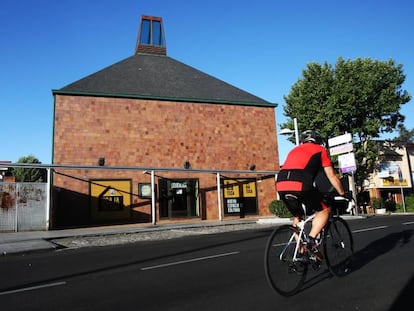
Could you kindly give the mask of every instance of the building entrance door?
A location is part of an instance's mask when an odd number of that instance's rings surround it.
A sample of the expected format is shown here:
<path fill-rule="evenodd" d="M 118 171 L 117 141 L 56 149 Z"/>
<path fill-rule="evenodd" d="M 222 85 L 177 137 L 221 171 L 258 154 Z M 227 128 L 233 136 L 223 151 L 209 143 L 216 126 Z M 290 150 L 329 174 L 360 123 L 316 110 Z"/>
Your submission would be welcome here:
<path fill-rule="evenodd" d="M 187 205 L 188 202 L 187 197 L 187 188 L 173 188 L 172 190 L 171 215 L 173 217 L 187 217 Z"/>
<path fill-rule="evenodd" d="M 200 211 L 198 195 L 199 191 L 199 179 L 167 179 L 163 178 L 159 180 L 160 190 L 159 188 L 160 196 L 159 206 L 161 218 L 175 218 L 200 217 Z"/>

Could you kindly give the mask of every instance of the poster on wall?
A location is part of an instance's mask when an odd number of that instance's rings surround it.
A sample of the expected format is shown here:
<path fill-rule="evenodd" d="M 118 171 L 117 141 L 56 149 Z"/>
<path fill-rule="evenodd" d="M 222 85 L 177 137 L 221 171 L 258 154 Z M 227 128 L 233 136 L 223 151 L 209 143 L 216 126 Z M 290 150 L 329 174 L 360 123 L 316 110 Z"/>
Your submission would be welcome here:
<path fill-rule="evenodd" d="M 233 198 L 238 198 L 240 197 L 239 190 L 239 186 L 237 180 L 231 180 L 227 179 L 225 180 L 224 181 L 224 198 L 228 199 Z"/>
<path fill-rule="evenodd" d="M 406 178 L 404 178 L 401 168 L 402 164 L 401 162 L 386 161 L 382 161 L 380 165 L 380 169 L 377 176 L 382 180 L 382 185 L 386 187 L 395 186 L 408 186 L 408 182 Z"/>
<path fill-rule="evenodd" d="M 151 199 L 152 197 L 152 187 L 151 183 L 138 183 L 138 196 L 143 199 Z M 157 185 L 155 183 L 154 188 L 157 189 Z M 156 193 L 155 194 L 156 196 Z"/>
<path fill-rule="evenodd" d="M 223 183 L 223 187 L 224 207 L 225 214 L 238 214 L 242 215 L 247 214 L 257 214 L 257 196 L 256 179 L 224 179 Z"/>
<path fill-rule="evenodd" d="M 131 194 L 132 181 L 129 179 L 125 180 L 113 179 L 109 179 L 105 180 L 91 180 L 90 186 L 91 208 L 91 215 L 93 220 L 113 220 L 126 219 L 130 218 Z"/>

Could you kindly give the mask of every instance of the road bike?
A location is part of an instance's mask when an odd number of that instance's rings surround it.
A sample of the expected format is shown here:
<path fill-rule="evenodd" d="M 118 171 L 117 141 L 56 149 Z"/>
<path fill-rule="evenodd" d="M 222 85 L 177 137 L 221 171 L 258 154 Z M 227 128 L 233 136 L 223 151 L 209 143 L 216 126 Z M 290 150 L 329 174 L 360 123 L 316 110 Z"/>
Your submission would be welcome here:
<path fill-rule="evenodd" d="M 316 214 L 306 215 L 306 207 L 295 195 L 287 195 L 289 200 L 295 204 L 301 211 L 299 215 L 300 221 L 296 226 L 290 225 L 283 225 L 275 229 L 270 236 L 267 243 L 265 251 L 265 271 L 267 279 L 270 285 L 275 291 L 284 296 L 290 296 L 296 294 L 304 284 L 309 266 L 318 271 L 323 263 L 313 256 L 309 256 L 309 252 L 303 252 L 306 247 L 306 243 L 311 227 L 311 223 Z M 323 251 L 323 257 L 330 272 L 335 276 L 340 277 L 346 275 L 349 271 L 353 250 L 353 238 L 349 227 L 345 220 L 339 216 L 336 208 L 337 204 L 332 204 L 331 211 L 328 222 L 319 235 L 315 239 L 318 248 Z M 345 200 L 341 196 L 335 200 Z M 350 204 L 354 204 L 351 200 Z"/>

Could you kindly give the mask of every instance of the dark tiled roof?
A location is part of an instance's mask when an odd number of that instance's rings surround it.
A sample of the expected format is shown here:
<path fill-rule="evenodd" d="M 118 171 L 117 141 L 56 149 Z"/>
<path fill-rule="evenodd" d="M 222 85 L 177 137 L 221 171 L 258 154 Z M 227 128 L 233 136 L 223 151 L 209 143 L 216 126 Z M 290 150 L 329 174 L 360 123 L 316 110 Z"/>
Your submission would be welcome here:
<path fill-rule="evenodd" d="M 146 54 L 136 54 L 64 87 L 58 90 L 53 90 L 53 94 L 62 94 L 142 98 L 166 100 L 220 103 L 275 107 L 277 105 L 264 100 L 229 84 L 173 59 L 167 56 Z"/>

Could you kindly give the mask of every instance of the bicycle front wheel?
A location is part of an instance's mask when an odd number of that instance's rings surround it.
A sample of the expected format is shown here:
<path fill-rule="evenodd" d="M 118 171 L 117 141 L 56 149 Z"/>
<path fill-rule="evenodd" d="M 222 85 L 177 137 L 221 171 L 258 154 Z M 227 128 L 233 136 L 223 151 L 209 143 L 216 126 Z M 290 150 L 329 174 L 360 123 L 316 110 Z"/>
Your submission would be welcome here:
<path fill-rule="evenodd" d="M 275 291 L 284 296 L 290 296 L 296 293 L 303 284 L 307 271 L 308 265 L 303 262 L 293 260 L 296 243 L 294 235 L 297 231 L 293 226 L 287 225 L 283 225 L 273 231 L 267 243 L 265 253 L 265 270 L 267 279 L 270 285 Z"/>
<path fill-rule="evenodd" d="M 327 265 L 332 274 L 336 276 L 342 276 L 346 275 L 349 271 L 350 266 L 353 253 L 353 241 L 352 234 L 347 223 L 342 218 L 338 217 L 334 217 L 329 223 L 325 231 L 324 246 L 324 251 L 326 259 Z"/>

